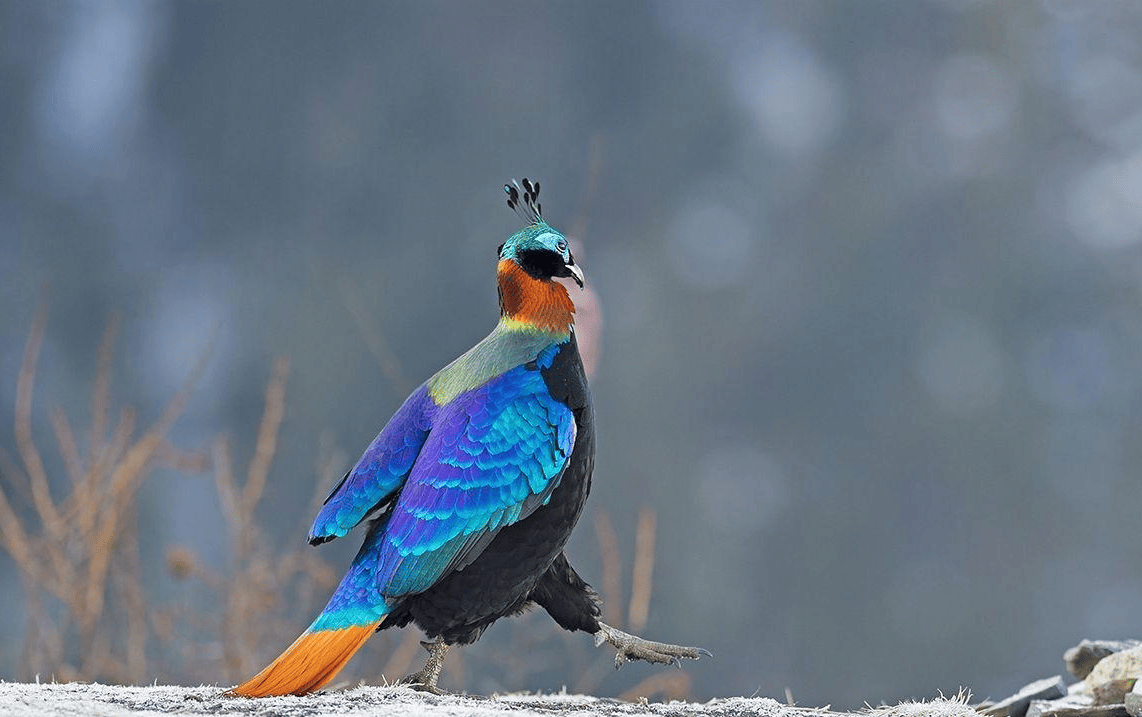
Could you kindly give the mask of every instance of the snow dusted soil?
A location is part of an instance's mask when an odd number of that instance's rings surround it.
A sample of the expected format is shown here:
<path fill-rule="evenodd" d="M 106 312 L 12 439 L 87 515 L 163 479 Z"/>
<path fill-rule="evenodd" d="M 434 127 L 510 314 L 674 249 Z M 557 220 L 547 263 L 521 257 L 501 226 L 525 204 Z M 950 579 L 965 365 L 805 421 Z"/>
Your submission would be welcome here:
<path fill-rule="evenodd" d="M 430 717 L 457 716 L 486 717 L 505 715 L 520 717 L 563 715 L 588 716 L 653 715 L 667 717 L 702 714 L 714 717 L 736 717 L 744 715 L 775 716 L 805 712 L 787 708 L 774 700 L 738 698 L 712 701 L 701 705 L 681 702 L 640 704 L 562 694 L 541 695 L 517 694 L 483 697 L 450 695 L 436 696 L 401 687 L 364 687 L 305 696 L 252 699 L 223 697 L 221 688 L 209 686 L 195 687 L 160 686 L 132 687 L 77 683 L 44 684 L 0 683 L 0 713 L 7 717 L 26 717 L 46 715 L 116 717 L 177 714 L 187 716 L 210 715 L 279 715 L 283 717 L 335 716 L 356 717 Z"/>
<path fill-rule="evenodd" d="M 224 715 L 248 715 L 252 717 L 396 717 L 500 717 L 604 716 L 609 717 L 645 716 L 666 717 L 804 717 L 839 714 L 818 710 L 790 707 L 768 698 L 724 698 L 702 703 L 673 702 L 640 704 L 569 694 L 514 694 L 485 697 L 453 695 L 435 696 L 400 687 L 363 687 L 306 696 L 251 699 L 223 697 L 221 688 L 211 686 L 189 687 L 167 686 L 136 687 L 73 683 L 51 684 L 0 683 L 0 714 L 4 717 L 78 716 L 123 717 L 178 714 L 188 717 Z M 929 703 L 908 703 L 862 713 L 870 717 L 960 717 L 974 714 L 971 708 L 957 701 L 939 700 Z"/>

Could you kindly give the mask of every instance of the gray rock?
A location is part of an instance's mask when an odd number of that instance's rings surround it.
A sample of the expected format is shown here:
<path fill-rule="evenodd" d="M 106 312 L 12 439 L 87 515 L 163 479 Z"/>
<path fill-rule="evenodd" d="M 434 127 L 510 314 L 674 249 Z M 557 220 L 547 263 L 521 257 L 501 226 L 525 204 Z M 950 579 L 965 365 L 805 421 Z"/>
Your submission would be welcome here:
<path fill-rule="evenodd" d="M 1026 717 L 1129 717 L 1124 705 L 1120 704 L 1112 705 L 1094 705 L 1092 696 L 1087 695 L 1072 695 L 1061 699 L 1053 700 L 1033 700 L 1027 711 Z"/>
<path fill-rule="evenodd" d="M 1142 641 L 1134 640 L 1111 641 L 1107 640 L 1084 640 L 1078 645 L 1067 650 L 1064 655 L 1068 671 L 1079 679 L 1084 679 L 1101 659 L 1109 655 L 1136 647 L 1142 646 Z"/>
<path fill-rule="evenodd" d="M 981 712 L 992 717 L 1024 717 L 1032 700 L 1052 700 L 1067 695 L 1067 688 L 1060 674 L 1050 678 L 1046 678 L 1029 684 L 1019 690 L 1016 694 L 998 702 Z"/>
<path fill-rule="evenodd" d="M 1090 693 L 1085 681 L 1079 681 L 1068 686 L 1068 695 L 1077 695 L 1091 697 Z"/>
<path fill-rule="evenodd" d="M 1086 684 L 1097 705 L 1123 704 L 1125 694 L 1131 690 L 1142 673 L 1142 647 L 1136 647 L 1106 656 L 1099 661 L 1085 679 Z"/>
<path fill-rule="evenodd" d="M 1128 713 L 1133 717 L 1142 717 L 1142 680 L 1137 680 L 1131 692 L 1126 693 L 1124 700 L 1125 707 Z"/>

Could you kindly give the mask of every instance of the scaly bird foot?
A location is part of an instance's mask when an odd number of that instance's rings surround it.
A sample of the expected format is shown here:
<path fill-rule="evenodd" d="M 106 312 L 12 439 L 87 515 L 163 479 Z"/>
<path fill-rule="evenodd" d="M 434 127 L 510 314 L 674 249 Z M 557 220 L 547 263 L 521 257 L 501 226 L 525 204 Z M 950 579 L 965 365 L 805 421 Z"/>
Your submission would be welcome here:
<path fill-rule="evenodd" d="M 415 691 L 423 692 L 439 696 L 444 696 L 450 694 L 436 686 L 417 681 L 405 681 L 415 677 L 415 674 L 408 676 L 400 681 L 400 683 Z"/>
<path fill-rule="evenodd" d="M 680 657 L 697 660 L 703 655 L 712 656 L 710 652 L 702 648 L 681 646 L 646 640 L 637 636 L 629 634 L 601 622 L 600 630 L 595 633 L 595 647 L 600 646 L 605 642 L 616 648 L 615 666 L 618 670 L 627 660 L 642 660 L 653 663 L 672 664 L 681 667 Z"/>
<path fill-rule="evenodd" d="M 450 646 L 439 637 L 432 642 L 421 642 L 421 645 L 430 653 L 427 662 L 421 669 L 399 680 L 397 684 L 404 684 L 415 690 L 438 695 L 448 694 L 436 686 L 441 673 L 445 656 Z"/>

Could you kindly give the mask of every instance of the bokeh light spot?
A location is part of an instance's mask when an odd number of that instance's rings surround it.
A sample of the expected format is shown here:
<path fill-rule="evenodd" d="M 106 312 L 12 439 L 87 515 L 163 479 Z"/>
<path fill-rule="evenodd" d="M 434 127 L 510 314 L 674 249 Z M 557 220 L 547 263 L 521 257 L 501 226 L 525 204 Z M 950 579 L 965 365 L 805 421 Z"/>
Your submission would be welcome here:
<path fill-rule="evenodd" d="M 737 212 L 721 205 L 703 204 L 686 207 L 676 218 L 666 245 L 666 250 L 672 267 L 679 278 L 688 285 L 703 289 L 721 289 L 741 283 L 752 272 L 756 256 L 756 240 L 751 228 Z"/>
<path fill-rule="evenodd" d="M 921 331 L 914 369 L 921 383 L 943 412 L 955 415 L 968 415 L 990 407 L 1000 396 L 1004 381 L 1003 369 L 1004 355 L 987 328 L 979 319 L 966 315 L 950 315 L 933 320 Z"/>
<path fill-rule="evenodd" d="M 772 149 L 781 154 L 794 158 L 820 150 L 837 134 L 845 119 L 845 102 L 841 86 L 831 71 L 796 36 L 786 33 L 773 33 L 752 53 L 743 54 L 731 67 L 732 86 L 738 99 L 753 117 L 761 134 Z"/>
<path fill-rule="evenodd" d="M 936 115 L 943 130 L 953 139 L 971 141 L 985 138 L 1010 127 L 1018 102 L 1018 86 L 1011 73 L 986 56 L 974 54 L 960 54 L 946 61 L 939 69 L 934 80 Z"/>
<path fill-rule="evenodd" d="M 1066 212 L 1067 221 L 1075 237 L 1094 248 L 1106 250 L 1131 246 L 1142 240 L 1142 152 L 1122 159 L 1112 159 L 1102 162 L 1081 175 L 1075 184 L 1067 201 Z"/>
<path fill-rule="evenodd" d="M 747 534 L 762 528 L 781 512 L 788 501 L 788 475 L 775 459 L 753 446 L 730 443 L 718 446 L 704 458 L 700 473 L 701 497 L 706 509 L 710 525 L 716 525 L 731 533 Z"/>

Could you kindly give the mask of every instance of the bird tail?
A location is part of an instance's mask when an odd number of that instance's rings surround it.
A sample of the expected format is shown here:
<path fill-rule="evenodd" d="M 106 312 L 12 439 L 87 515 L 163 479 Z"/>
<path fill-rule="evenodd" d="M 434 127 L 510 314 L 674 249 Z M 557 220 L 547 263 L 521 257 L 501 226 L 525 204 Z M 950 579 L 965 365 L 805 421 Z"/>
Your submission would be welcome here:
<path fill-rule="evenodd" d="M 275 660 L 250 680 L 227 691 L 227 696 L 260 697 L 286 695 L 303 695 L 318 690 L 332 680 L 383 621 L 383 617 L 370 624 L 353 626 L 332 630 L 307 630 Z"/>

